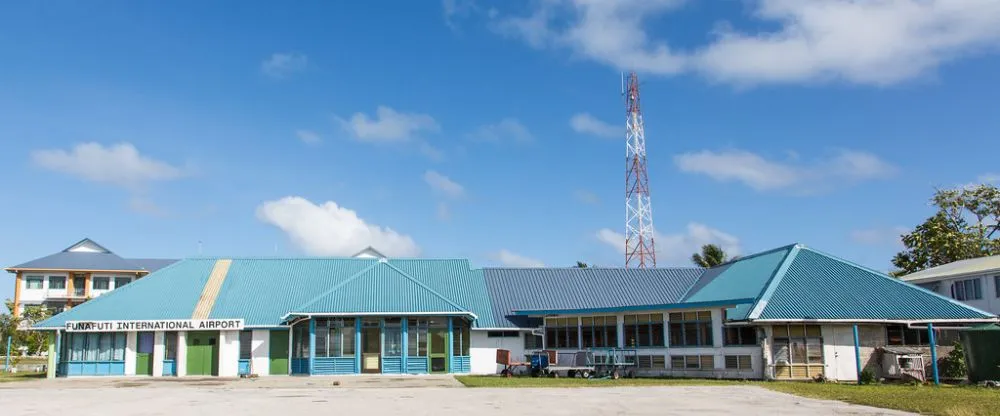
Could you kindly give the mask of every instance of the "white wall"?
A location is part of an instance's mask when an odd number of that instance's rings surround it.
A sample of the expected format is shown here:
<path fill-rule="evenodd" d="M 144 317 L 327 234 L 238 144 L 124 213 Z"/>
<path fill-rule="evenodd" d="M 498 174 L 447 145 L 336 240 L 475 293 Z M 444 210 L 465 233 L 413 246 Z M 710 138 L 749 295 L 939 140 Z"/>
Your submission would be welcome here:
<path fill-rule="evenodd" d="M 125 365 L 124 374 L 127 375 L 135 375 L 136 365 L 137 337 L 137 332 L 127 332 L 125 349 L 124 354 L 124 367 Z"/>
<path fill-rule="evenodd" d="M 252 333 L 251 369 L 252 373 L 262 376 L 269 375 L 269 347 L 270 330 L 253 330 Z"/>
<path fill-rule="evenodd" d="M 223 377 L 237 377 L 239 374 L 238 370 L 239 352 L 239 331 L 231 330 L 233 331 L 220 331 L 219 339 L 218 376 Z"/>
<path fill-rule="evenodd" d="M 186 331 L 179 331 L 177 335 L 178 336 L 177 343 L 176 359 L 175 363 L 176 367 L 176 376 L 181 377 L 186 376 Z"/>
<path fill-rule="evenodd" d="M 165 354 L 165 333 L 162 331 L 156 331 L 154 334 L 154 341 L 152 359 L 152 366 L 153 376 L 156 377 L 162 376 L 163 372 L 163 361 Z"/>
<path fill-rule="evenodd" d="M 977 300 L 966 300 L 961 302 L 981 310 L 994 314 L 1000 314 L 1000 300 L 997 296 L 996 282 L 994 276 L 1000 275 L 1000 273 L 991 273 L 944 279 L 933 282 L 918 282 L 922 285 L 934 283 L 938 283 L 937 293 L 945 297 L 952 298 L 951 293 L 952 286 L 955 281 L 971 279 L 979 279 L 982 290 L 982 298 Z"/>
<path fill-rule="evenodd" d="M 506 349 L 511 351 L 513 361 L 524 361 L 524 332 L 520 333 L 518 337 L 490 338 L 487 335 L 488 331 L 482 330 L 471 330 L 471 337 L 470 350 L 471 372 L 474 374 L 495 374 L 499 372 L 500 368 L 496 363 L 496 353 L 497 349 Z"/>

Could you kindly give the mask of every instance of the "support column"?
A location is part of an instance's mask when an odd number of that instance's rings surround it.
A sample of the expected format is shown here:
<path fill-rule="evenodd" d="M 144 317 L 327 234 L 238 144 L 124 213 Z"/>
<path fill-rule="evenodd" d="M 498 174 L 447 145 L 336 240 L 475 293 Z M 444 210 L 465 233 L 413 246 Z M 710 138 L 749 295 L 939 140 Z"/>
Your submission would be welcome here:
<path fill-rule="evenodd" d="M 165 355 L 165 338 L 166 334 L 162 331 L 156 331 L 154 334 L 154 340 L 152 356 L 152 376 L 157 377 L 161 377 L 163 374 L 163 362 Z"/>
<path fill-rule="evenodd" d="M 84 279 L 84 298 L 86 299 L 90 298 L 92 285 L 92 273 L 87 273 L 85 274 Z"/>
<path fill-rule="evenodd" d="M 401 317 L 401 329 L 402 333 L 401 338 L 402 347 L 401 360 L 401 372 L 405 374 L 408 373 L 408 364 L 407 360 L 408 356 L 408 319 L 405 317 Z"/>
<path fill-rule="evenodd" d="M 625 344 L 624 321 L 623 314 L 618 314 L 620 315 L 616 315 L 616 321 L 617 343 L 617 348 L 624 348 Z"/>
<path fill-rule="evenodd" d="M 187 336 L 186 331 L 179 331 L 177 334 L 177 341 L 175 362 L 176 370 L 176 376 L 181 377 L 186 376 L 187 346 L 186 340 Z"/>
<path fill-rule="evenodd" d="M 137 332 L 126 332 L 126 342 L 124 354 L 124 375 L 128 376 L 132 376 L 136 375 L 136 363 L 137 341 Z"/>
<path fill-rule="evenodd" d="M 14 317 L 20 317 L 20 297 L 22 288 L 23 280 L 22 273 L 18 272 L 15 277 L 15 287 L 13 303 L 13 309 L 11 312 Z"/>
<path fill-rule="evenodd" d="M 860 352 L 859 332 L 857 324 L 853 324 L 853 332 L 854 348 L 856 369 L 856 373 L 858 384 L 861 384 L 861 378 L 862 368 Z"/>
<path fill-rule="evenodd" d="M 56 351 L 58 350 L 57 341 L 58 331 L 47 331 L 48 357 L 46 372 L 46 378 L 55 378 L 56 374 L 56 366 L 57 362 L 56 357 Z"/>
<path fill-rule="evenodd" d="M 261 376 L 265 376 L 269 375 L 270 363 L 269 355 L 270 345 L 270 330 L 253 330 L 252 334 L 251 367 L 251 373 Z"/>
<path fill-rule="evenodd" d="M 938 363 L 936 349 L 936 339 L 933 324 L 929 323 L 927 328 L 929 337 L 929 341 L 931 354 L 933 377 L 934 382 L 935 386 L 940 384 Z"/>
<path fill-rule="evenodd" d="M 452 374 L 454 371 L 454 363 L 453 346 L 454 342 L 453 337 L 453 317 L 449 316 L 447 319 L 447 344 L 445 348 L 446 352 L 447 372 Z M 577 318 L 578 324 L 578 335 L 579 333 L 579 318 Z"/>
<path fill-rule="evenodd" d="M 356 373 L 362 373 L 362 362 L 361 327 L 362 323 L 361 321 L 361 317 L 355 317 L 355 357 Z"/>
<path fill-rule="evenodd" d="M 310 375 L 314 373 L 314 367 L 316 347 L 316 336 L 315 332 L 316 328 L 316 322 L 315 318 L 310 318 L 309 323 L 309 331 L 308 368 L 308 372 Z"/>

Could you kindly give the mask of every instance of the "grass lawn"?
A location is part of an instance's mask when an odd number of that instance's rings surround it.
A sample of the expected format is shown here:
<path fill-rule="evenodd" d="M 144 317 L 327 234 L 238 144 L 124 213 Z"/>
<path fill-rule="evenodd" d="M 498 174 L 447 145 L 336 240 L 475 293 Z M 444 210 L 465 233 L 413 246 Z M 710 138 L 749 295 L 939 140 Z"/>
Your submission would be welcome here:
<path fill-rule="evenodd" d="M 930 415 L 951 416 L 984 415 L 996 415 L 1000 408 L 1000 390 L 975 387 L 941 386 L 869 385 L 862 386 L 826 383 L 769 382 L 758 385 L 773 390 L 805 397 L 842 401 L 855 404 L 900 410 Z"/>
<path fill-rule="evenodd" d="M 1000 404 L 1000 390 L 974 387 L 940 386 L 872 385 L 860 386 L 845 384 L 800 382 L 768 382 L 728 380 L 651 378 L 608 380 L 604 379 L 552 378 L 539 378 L 523 377 L 505 378 L 494 376 L 455 376 L 461 383 L 468 387 L 522 388 L 565 387 L 666 386 L 730 386 L 735 385 L 758 386 L 780 392 L 806 397 L 841 401 L 854 404 L 907 411 L 930 415 L 951 416 L 996 415 Z"/>
<path fill-rule="evenodd" d="M 46 375 L 46 373 L 37 373 L 33 372 L 27 373 L 12 373 L 0 372 L 0 383 L 21 381 L 35 379 L 44 378 Z"/>

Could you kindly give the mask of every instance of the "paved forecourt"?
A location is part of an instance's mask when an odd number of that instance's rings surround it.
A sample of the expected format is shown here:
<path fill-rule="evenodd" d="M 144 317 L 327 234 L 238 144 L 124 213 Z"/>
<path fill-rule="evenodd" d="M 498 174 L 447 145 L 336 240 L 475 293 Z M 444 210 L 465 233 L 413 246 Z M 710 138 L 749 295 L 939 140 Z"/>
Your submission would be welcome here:
<path fill-rule="evenodd" d="M 47 382 L 5 383 L 0 388 L 0 407 L 5 415 L 53 415 L 71 409 L 74 415 L 128 416 L 135 415 L 254 414 L 305 414 L 335 411 L 340 414 L 405 414 L 413 416 L 487 415 L 668 415 L 672 414 L 727 415 L 905 415 L 910 413 L 798 397 L 751 386 L 686 387 L 658 387 L 505 389 L 444 387 L 458 384 L 445 378 L 397 378 L 392 381 L 356 378 L 343 378 L 339 386 L 328 378 L 310 378 L 308 384 L 301 378 L 282 378 L 287 383 L 210 379 L 169 382 L 119 379 L 103 382 L 100 388 L 91 384 Z M 55 391 L 60 400 L 51 400 Z"/>

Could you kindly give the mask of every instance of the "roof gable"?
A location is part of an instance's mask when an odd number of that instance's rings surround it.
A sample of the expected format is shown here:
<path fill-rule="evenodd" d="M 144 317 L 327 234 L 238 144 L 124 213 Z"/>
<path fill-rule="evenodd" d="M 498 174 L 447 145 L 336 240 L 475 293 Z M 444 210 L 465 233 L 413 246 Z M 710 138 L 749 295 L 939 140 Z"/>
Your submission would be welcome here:
<path fill-rule="evenodd" d="M 92 240 L 88 238 L 84 238 L 84 239 L 78 242 L 63 250 L 63 252 L 72 252 L 95 253 L 111 253 L 111 251 Z"/>
<path fill-rule="evenodd" d="M 348 313 L 362 311 L 369 313 L 453 313 L 470 312 L 387 262 L 379 261 L 321 294 L 301 305 L 291 308 L 291 314 Z"/>
<path fill-rule="evenodd" d="M 778 272 L 749 315 L 750 320 L 871 320 L 886 321 L 987 320 L 996 318 L 987 313 L 886 275 L 802 246 L 796 253 L 792 253 L 786 261 L 786 270 Z"/>

